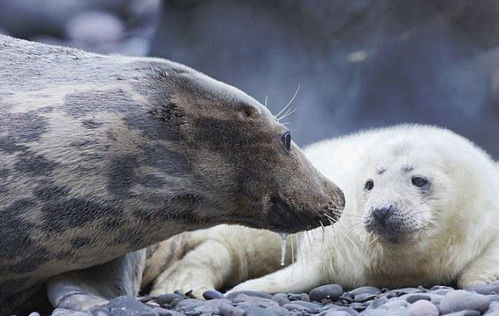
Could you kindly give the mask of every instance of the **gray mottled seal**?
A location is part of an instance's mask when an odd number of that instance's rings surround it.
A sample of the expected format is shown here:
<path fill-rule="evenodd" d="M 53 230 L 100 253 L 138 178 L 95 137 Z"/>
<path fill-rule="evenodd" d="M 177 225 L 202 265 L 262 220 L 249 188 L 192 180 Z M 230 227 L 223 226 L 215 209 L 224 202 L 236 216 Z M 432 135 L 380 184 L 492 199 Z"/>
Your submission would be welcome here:
<path fill-rule="evenodd" d="M 233 223 L 285 232 L 293 232 L 316 227 L 328 217 L 336 218 L 343 203 L 342 191 L 313 168 L 291 140 L 288 132 L 260 103 L 238 90 L 182 65 L 161 59 L 103 56 L 72 49 L 46 45 L 0 36 L 0 314 L 22 313 L 27 301 L 33 306 L 40 297 L 38 290 L 47 285 L 49 299 L 54 305 L 77 309 L 84 309 L 116 295 L 137 293 L 146 253 L 143 248 L 181 232 L 226 223 Z"/>
<path fill-rule="evenodd" d="M 334 226 L 297 234 L 296 261 L 283 269 L 278 263 L 279 241 L 275 233 L 247 228 L 236 230 L 234 226 L 223 225 L 203 231 L 187 233 L 184 241 L 192 250 L 179 261 L 169 266 L 156 280 L 153 292 L 168 291 L 172 289 L 193 290 L 197 295 L 208 288 L 228 288 L 235 286 L 232 290 L 255 290 L 273 292 L 303 292 L 323 284 L 334 282 L 348 288 L 369 285 L 387 288 L 456 283 L 458 287 L 466 288 L 499 280 L 499 227 L 496 223 L 499 212 L 499 173 L 495 163 L 488 154 L 468 140 L 446 129 L 419 125 L 402 125 L 359 133 L 341 138 L 326 140 L 307 147 L 304 152 L 317 168 L 335 181 L 344 192 L 347 202 L 342 216 Z"/>

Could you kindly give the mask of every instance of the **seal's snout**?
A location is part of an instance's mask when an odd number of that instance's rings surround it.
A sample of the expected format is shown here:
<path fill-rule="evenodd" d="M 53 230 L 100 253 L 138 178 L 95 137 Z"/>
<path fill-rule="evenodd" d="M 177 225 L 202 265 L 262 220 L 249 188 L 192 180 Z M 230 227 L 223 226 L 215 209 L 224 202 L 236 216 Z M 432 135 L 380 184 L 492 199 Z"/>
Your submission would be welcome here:
<path fill-rule="evenodd" d="M 372 214 L 372 215 L 374 219 L 379 225 L 386 226 L 386 223 L 394 212 L 394 207 L 395 206 L 391 205 L 387 207 L 377 208 L 373 209 Z"/>
<path fill-rule="evenodd" d="M 364 222 L 365 227 L 368 232 L 373 233 L 387 240 L 394 242 L 399 241 L 403 234 L 414 231 L 414 220 L 394 204 L 389 204 L 385 206 L 371 208 Z"/>

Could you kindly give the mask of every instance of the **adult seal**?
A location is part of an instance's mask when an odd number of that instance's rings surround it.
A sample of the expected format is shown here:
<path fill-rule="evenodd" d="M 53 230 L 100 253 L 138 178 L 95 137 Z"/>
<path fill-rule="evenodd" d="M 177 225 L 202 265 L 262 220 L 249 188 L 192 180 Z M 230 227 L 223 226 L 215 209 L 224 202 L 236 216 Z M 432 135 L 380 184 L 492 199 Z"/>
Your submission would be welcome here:
<path fill-rule="evenodd" d="M 169 267 L 157 280 L 153 292 L 194 289 L 197 294 L 208 288 L 228 288 L 238 285 L 231 290 L 257 290 L 271 292 L 302 292 L 327 283 L 337 283 L 348 289 L 366 285 L 389 288 L 454 283 L 463 288 L 494 281 L 499 277 L 499 226 L 495 224 L 499 213 L 499 174 L 497 166 L 488 154 L 468 140 L 446 129 L 417 125 L 403 125 L 358 133 L 340 138 L 323 141 L 306 148 L 305 153 L 318 169 L 336 182 L 345 193 L 346 203 L 342 217 L 332 228 L 316 229 L 306 234 L 299 233 L 297 237 L 296 261 L 281 270 L 278 263 L 279 241 L 275 233 L 246 229 L 236 231 L 232 226 L 219 226 L 210 230 L 191 233 L 188 242 L 192 250 L 183 259 Z M 188 270 L 181 270 L 181 266 L 189 266 Z M 217 250 L 208 253 L 208 248 Z"/>
<path fill-rule="evenodd" d="M 334 184 L 314 169 L 290 138 L 288 131 L 258 102 L 239 90 L 179 64 L 161 59 L 103 56 L 72 49 L 45 45 L 0 35 L 0 315 L 36 309 L 46 286 L 49 300 L 56 306 L 74 309 L 85 309 L 118 295 L 136 295 L 139 288 L 145 262 L 145 248 L 181 232 L 208 227 L 222 223 L 233 223 L 285 232 L 295 232 L 328 223 L 327 217 L 336 217 L 343 204 L 343 194 Z"/>

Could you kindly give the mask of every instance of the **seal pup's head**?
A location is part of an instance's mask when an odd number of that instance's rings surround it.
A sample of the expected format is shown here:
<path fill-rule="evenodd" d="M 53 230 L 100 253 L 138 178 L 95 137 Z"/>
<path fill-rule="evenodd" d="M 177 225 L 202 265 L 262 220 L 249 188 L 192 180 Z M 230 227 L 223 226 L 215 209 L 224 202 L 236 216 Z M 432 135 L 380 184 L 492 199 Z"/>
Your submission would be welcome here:
<path fill-rule="evenodd" d="M 204 227 L 222 223 L 240 224 L 282 232 L 295 232 L 329 224 L 337 219 L 344 204 L 343 194 L 337 186 L 321 174 L 312 166 L 292 140 L 290 132 L 272 115 L 268 109 L 251 97 L 239 90 L 179 64 L 164 61 L 154 64 L 151 76 L 136 86 L 139 91 L 145 89 L 150 101 L 149 119 L 156 127 L 153 133 L 164 137 L 179 157 L 179 169 L 186 170 L 180 176 L 183 180 L 182 190 L 190 192 L 177 198 L 179 217 L 198 223 Z"/>
<path fill-rule="evenodd" d="M 357 190 L 359 204 L 357 210 L 365 232 L 384 245 L 393 245 L 421 241 L 424 237 L 426 245 L 429 241 L 446 243 L 453 238 L 459 238 L 448 231 L 465 231 L 472 221 L 470 215 L 478 221 L 480 214 L 469 214 L 482 206 L 477 206 L 476 201 L 483 203 L 482 197 L 486 196 L 493 185 L 479 178 L 484 173 L 495 173 L 494 166 L 487 154 L 462 137 L 444 129 L 426 126 L 405 126 L 399 126 L 380 134 L 365 152 L 365 163 L 359 171 Z"/>

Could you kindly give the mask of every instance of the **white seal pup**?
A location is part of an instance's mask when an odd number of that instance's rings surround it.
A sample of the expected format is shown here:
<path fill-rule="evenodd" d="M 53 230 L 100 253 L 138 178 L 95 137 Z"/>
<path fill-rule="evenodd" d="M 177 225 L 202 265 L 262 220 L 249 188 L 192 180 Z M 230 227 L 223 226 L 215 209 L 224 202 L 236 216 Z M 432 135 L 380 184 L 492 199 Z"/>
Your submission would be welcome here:
<path fill-rule="evenodd" d="M 334 227 L 321 228 L 297 235 L 296 260 L 290 260 L 290 250 L 286 260 L 295 262 L 284 268 L 279 267 L 279 237 L 274 233 L 251 229 L 236 229 L 232 226 L 219 226 L 212 229 L 192 233 L 189 243 L 192 250 L 181 260 L 168 268 L 156 281 L 153 294 L 178 289 L 187 291 L 193 288 L 195 296 L 210 288 L 229 288 L 241 282 L 231 291 L 252 290 L 271 292 L 302 292 L 326 283 L 337 283 L 348 289 L 368 285 L 390 288 L 423 285 L 456 283 L 462 288 L 495 280 L 499 277 L 499 226 L 495 224 L 499 213 L 499 173 L 495 163 L 488 154 L 468 140 L 446 129 L 417 125 L 402 125 L 393 127 L 363 132 L 346 137 L 319 142 L 305 149 L 306 155 L 323 174 L 334 180 L 345 193 L 346 205 L 342 216 Z"/>

